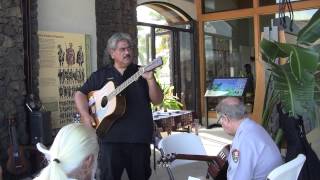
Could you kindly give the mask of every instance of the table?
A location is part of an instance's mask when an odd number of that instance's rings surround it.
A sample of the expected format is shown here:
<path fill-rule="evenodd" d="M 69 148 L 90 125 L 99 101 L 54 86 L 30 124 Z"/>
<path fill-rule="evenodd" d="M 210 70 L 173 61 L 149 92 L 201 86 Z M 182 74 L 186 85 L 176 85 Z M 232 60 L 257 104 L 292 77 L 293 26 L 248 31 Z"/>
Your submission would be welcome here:
<path fill-rule="evenodd" d="M 167 132 L 169 136 L 170 133 L 171 135 L 171 131 L 178 131 L 187 127 L 187 129 L 183 131 L 190 131 L 190 127 L 193 121 L 192 112 L 193 111 L 183 110 L 169 110 L 165 112 L 163 111 L 157 111 L 153 112 L 153 119 L 155 123 L 156 128 L 161 132 Z"/>
<path fill-rule="evenodd" d="M 154 166 L 154 170 L 156 169 L 156 165 L 155 148 L 157 148 L 159 142 L 162 138 L 160 132 L 167 132 L 168 135 L 170 135 L 172 131 L 184 131 L 189 132 L 191 131 L 191 127 L 190 127 L 193 122 L 192 111 L 184 110 L 169 110 L 165 112 L 163 111 L 157 111 L 153 112 L 154 130 L 154 135 L 153 142 L 154 146 L 153 150 Z"/>

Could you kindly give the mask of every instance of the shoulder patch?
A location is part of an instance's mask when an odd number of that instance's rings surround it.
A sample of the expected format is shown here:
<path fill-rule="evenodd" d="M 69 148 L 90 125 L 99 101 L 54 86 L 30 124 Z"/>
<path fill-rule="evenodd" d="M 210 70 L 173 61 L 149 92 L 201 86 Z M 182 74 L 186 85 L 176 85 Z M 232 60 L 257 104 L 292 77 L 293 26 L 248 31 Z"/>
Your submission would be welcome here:
<path fill-rule="evenodd" d="M 232 160 L 235 162 L 233 163 L 238 163 L 240 155 L 240 151 L 236 149 L 233 149 L 232 152 Z"/>

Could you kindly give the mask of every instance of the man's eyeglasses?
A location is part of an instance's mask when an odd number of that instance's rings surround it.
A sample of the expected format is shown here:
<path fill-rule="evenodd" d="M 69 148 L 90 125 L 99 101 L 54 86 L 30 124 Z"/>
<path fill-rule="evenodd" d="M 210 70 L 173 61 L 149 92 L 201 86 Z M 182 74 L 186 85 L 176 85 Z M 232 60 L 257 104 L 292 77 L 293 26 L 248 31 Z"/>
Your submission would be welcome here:
<path fill-rule="evenodd" d="M 221 124 L 222 114 L 221 113 L 217 113 L 217 124 Z"/>
<path fill-rule="evenodd" d="M 224 117 L 228 119 L 228 116 L 226 114 L 218 113 L 217 114 L 217 124 L 221 124 L 222 122 L 222 118 Z"/>
<path fill-rule="evenodd" d="M 117 48 L 117 50 L 121 51 L 119 52 L 131 51 L 133 48 L 130 46 L 128 47 Z"/>

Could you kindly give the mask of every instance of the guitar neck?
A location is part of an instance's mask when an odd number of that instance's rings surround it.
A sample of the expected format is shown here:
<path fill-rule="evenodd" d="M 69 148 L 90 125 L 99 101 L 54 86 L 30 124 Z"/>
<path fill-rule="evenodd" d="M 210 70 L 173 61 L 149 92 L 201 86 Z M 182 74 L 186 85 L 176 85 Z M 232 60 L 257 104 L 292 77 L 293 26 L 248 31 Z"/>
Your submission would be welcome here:
<path fill-rule="evenodd" d="M 211 161 L 221 159 L 220 157 L 216 156 L 199 155 L 198 155 L 182 154 L 175 154 L 175 159 L 186 160 L 190 160 L 205 161 Z"/>
<path fill-rule="evenodd" d="M 13 147 L 14 155 L 17 156 L 18 156 L 19 152 L 19 146 L 17 141 L 16 131 L 15 127 L 11 127 L 10 130 L 11 128 L 11 142 Z"/>
<path fill-rule="evenodd" d="M 116 96 L 126 88 L 133 82 L 137 80 L 145 71 L 144 72 L 144 68 L 140 68 L 139 71 L 138 71 L 129 78 L 119 86 L 111 93 L 108 95 L 108 99 L 112 99 L 111 98 Z"/>
<path fill-rule="evenodd" d="M 147 66 L 139 68 L 139 70 L 124 82 L 120 85 L 112 92 L 107 96 L 107 99 L 111 99 L 116 96 L 120 93 L 126 88 L 133 82 L 137 80 L 144 72 L 147 72 L 152 70 L 157 67 L 158 67 L 163 64 L 161 57 L 159 57 L 157 58 L 149 64 Z"/>

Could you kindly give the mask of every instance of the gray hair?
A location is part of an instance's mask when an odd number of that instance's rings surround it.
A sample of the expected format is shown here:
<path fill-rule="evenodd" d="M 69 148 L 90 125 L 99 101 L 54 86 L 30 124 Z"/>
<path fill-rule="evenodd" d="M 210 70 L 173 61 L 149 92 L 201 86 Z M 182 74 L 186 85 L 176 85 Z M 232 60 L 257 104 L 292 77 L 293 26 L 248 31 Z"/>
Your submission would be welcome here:
<path fill-rule="evenodd" d="M 238 98 L 232 97 L 228 97 L 219 102 L 219 103 L 216 107 L 216 111 L 219 113 L 224 114 L 231 118 L 236 119 L 241 119 L 247 115 L 246 110 L 246 108 L 243 102 Z"/>
<path fill-rule="evenodd" d="M 132 39 L 129 34 L 120 32 L 118 33 L 116 33 L 111 36 L 108 40 L 107 45 L 107 50 L 110 55 L 110 53 L 111 50 L 115 50 L 117 47 L 117 43 L 120 41 L 127 41 L 131 47 L 133 44 Z"/>

